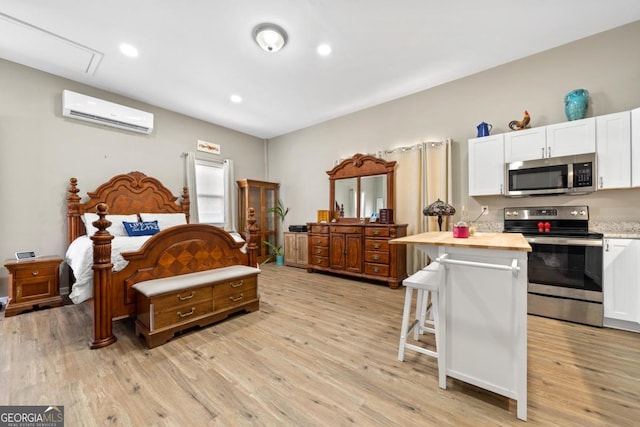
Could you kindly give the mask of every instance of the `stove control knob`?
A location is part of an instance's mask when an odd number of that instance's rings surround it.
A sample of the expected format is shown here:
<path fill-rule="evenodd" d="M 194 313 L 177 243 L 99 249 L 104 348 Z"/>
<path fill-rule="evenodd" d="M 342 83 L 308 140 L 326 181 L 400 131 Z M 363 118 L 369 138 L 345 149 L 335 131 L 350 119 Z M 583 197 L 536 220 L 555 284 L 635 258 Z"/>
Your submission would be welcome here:
<path fill-rule="evenodd" d="M 518 216 L 519 214 L 520 213 L 516 210 L 514 211 L 513 212 L 513 216 Z"/>
<path fill-rule="evenodd" d="M 505 214 L 508 218 L 509 217 L 512 215 L 511 211 L 506 211 Z"/>
<path fill-rule="evenodd" d="M 571 210 L 570 213 L 570 215 L 575 216 L 579 213 L 575 210 Z"/>
<path fill-rule="evenodd" d="M 579 213 L 580 216 L 584 216 L 586 215 L 586 211 L 584 210 L 580 210 Z"/>

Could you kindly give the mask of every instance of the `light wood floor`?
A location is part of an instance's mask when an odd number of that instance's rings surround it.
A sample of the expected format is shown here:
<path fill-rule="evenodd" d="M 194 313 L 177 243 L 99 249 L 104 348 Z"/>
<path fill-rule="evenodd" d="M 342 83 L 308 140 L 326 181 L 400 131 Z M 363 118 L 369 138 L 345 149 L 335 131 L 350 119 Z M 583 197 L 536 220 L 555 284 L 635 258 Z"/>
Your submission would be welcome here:
<path fill-rule="evenodd" d="M 125 426 L 226 426 L 249 425 L 290 426 L 475 426 L 492 425 L 597 426 L 628 426 L 640 424 L 640 334 L 583 326 L 529 315 L 528 423 L 516 420 L 516 402 L 449 378 L 447 390 L 438 389 L 436 360 L 408 351 L 404 363 L 396 359 L 404 291 L 320 274 L 308 274 L 305 270 L 268 264 L 260 275 L 261 311 L 237 316 L 224 322 L 181 335 L 163 346 L 150 350 L 134 334 L 132 321 L 116 321 L 114 329 L 119 341 L 104 349 L 90 350 L 86 344 L 91 332 L 88 309 L 85 303 L 27 313 L 0 320 L 0 405 L 64 405 L 66 426 L 120 425 Z"/>

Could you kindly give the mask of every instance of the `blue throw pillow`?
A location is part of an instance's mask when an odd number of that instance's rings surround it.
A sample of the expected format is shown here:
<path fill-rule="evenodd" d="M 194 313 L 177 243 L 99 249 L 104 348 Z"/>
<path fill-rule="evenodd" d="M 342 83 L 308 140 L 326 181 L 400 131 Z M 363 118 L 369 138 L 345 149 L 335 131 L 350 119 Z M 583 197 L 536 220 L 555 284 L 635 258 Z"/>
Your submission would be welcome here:
<path fill-rule="evenodd" d="M 160 231 L 157 221 L 137 222 L 127 222 L 123 221 L 123 225 L 129 237 L 130 236 L 143 236 L 154 235 Z"/>

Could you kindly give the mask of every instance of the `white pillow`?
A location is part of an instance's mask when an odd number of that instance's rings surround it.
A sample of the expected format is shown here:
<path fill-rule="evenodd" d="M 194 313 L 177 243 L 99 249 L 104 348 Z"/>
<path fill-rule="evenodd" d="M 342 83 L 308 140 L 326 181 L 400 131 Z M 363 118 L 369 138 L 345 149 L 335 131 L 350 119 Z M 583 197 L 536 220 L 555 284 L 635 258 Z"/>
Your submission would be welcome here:
<path fill-rule="evenodd" d="M 187 224 L 186 217 L 185 213 L 140 213 L 141 220 L 146 222 L 147 221 L 158 221 L 158 225 L 161 231 L 167 228 L 174 226 L 180 225 Z"/>
<path fill-rule="evenodd" d="M 123 221 L 130 222 L 138 222 L 138 218 L 136 214 L 130 215 L 106 215 L 107 220 L 111 221 L 112 225 L 106 229 L 114 236 L 128 236 L 122 223 Z M 93 222 L 99 220 L 99 215 L 92 213 L 86 213 L 81 216 L 88 236 L 94 235 L 99 230 L 92 225 Z"/>

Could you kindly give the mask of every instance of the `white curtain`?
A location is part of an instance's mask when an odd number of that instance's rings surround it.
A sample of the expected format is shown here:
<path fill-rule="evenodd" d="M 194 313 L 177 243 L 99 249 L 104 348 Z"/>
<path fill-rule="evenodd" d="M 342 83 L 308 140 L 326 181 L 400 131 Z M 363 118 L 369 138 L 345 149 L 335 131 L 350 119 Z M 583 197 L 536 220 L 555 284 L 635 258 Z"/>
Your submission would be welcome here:
<path fill-rule="evenodd" d="M 385 151 L 382 156 L 388 161 L 396 161 L 395 178 L 394 222 L 408 224 L 407 235 L 417 234 L 429 231 L 438 231 L 437 217 L 425 217 L 421 211 L 439 198 L 448 203 L 451 199 L 451 156 L 450 152 L 451 140 L 440 142 L 426 142 L 407 147 L 400 147 Z M 407 271 L 410 275 L 427 265 L 428 260 L 425 254 L 412 246 L 407 247 Z M 443 230 L 448 230 L 448 223 L 444 217 Z"/>
<path fill-rule="evenodd" d="M 199 223 L 197 200 L 196 186 L 195 163 L 196 157 L 194 152 L 185 153 L 185 171 L 186 175 L 185 179 L 189 194 L 190 204 L 190 223 Z"/>
<path fill-rule="evenodd" d="M 244 229 L 244 223 L 241 229 L 238 228 L 238 216 L 237 193 L 237 186 L 234 175 L 233 161 L 229 159 L 225 159 L 223 165 L 225 199 L 225 222 L 224 229 L 227 231 L 233 231 L 242 233 Z"/>

